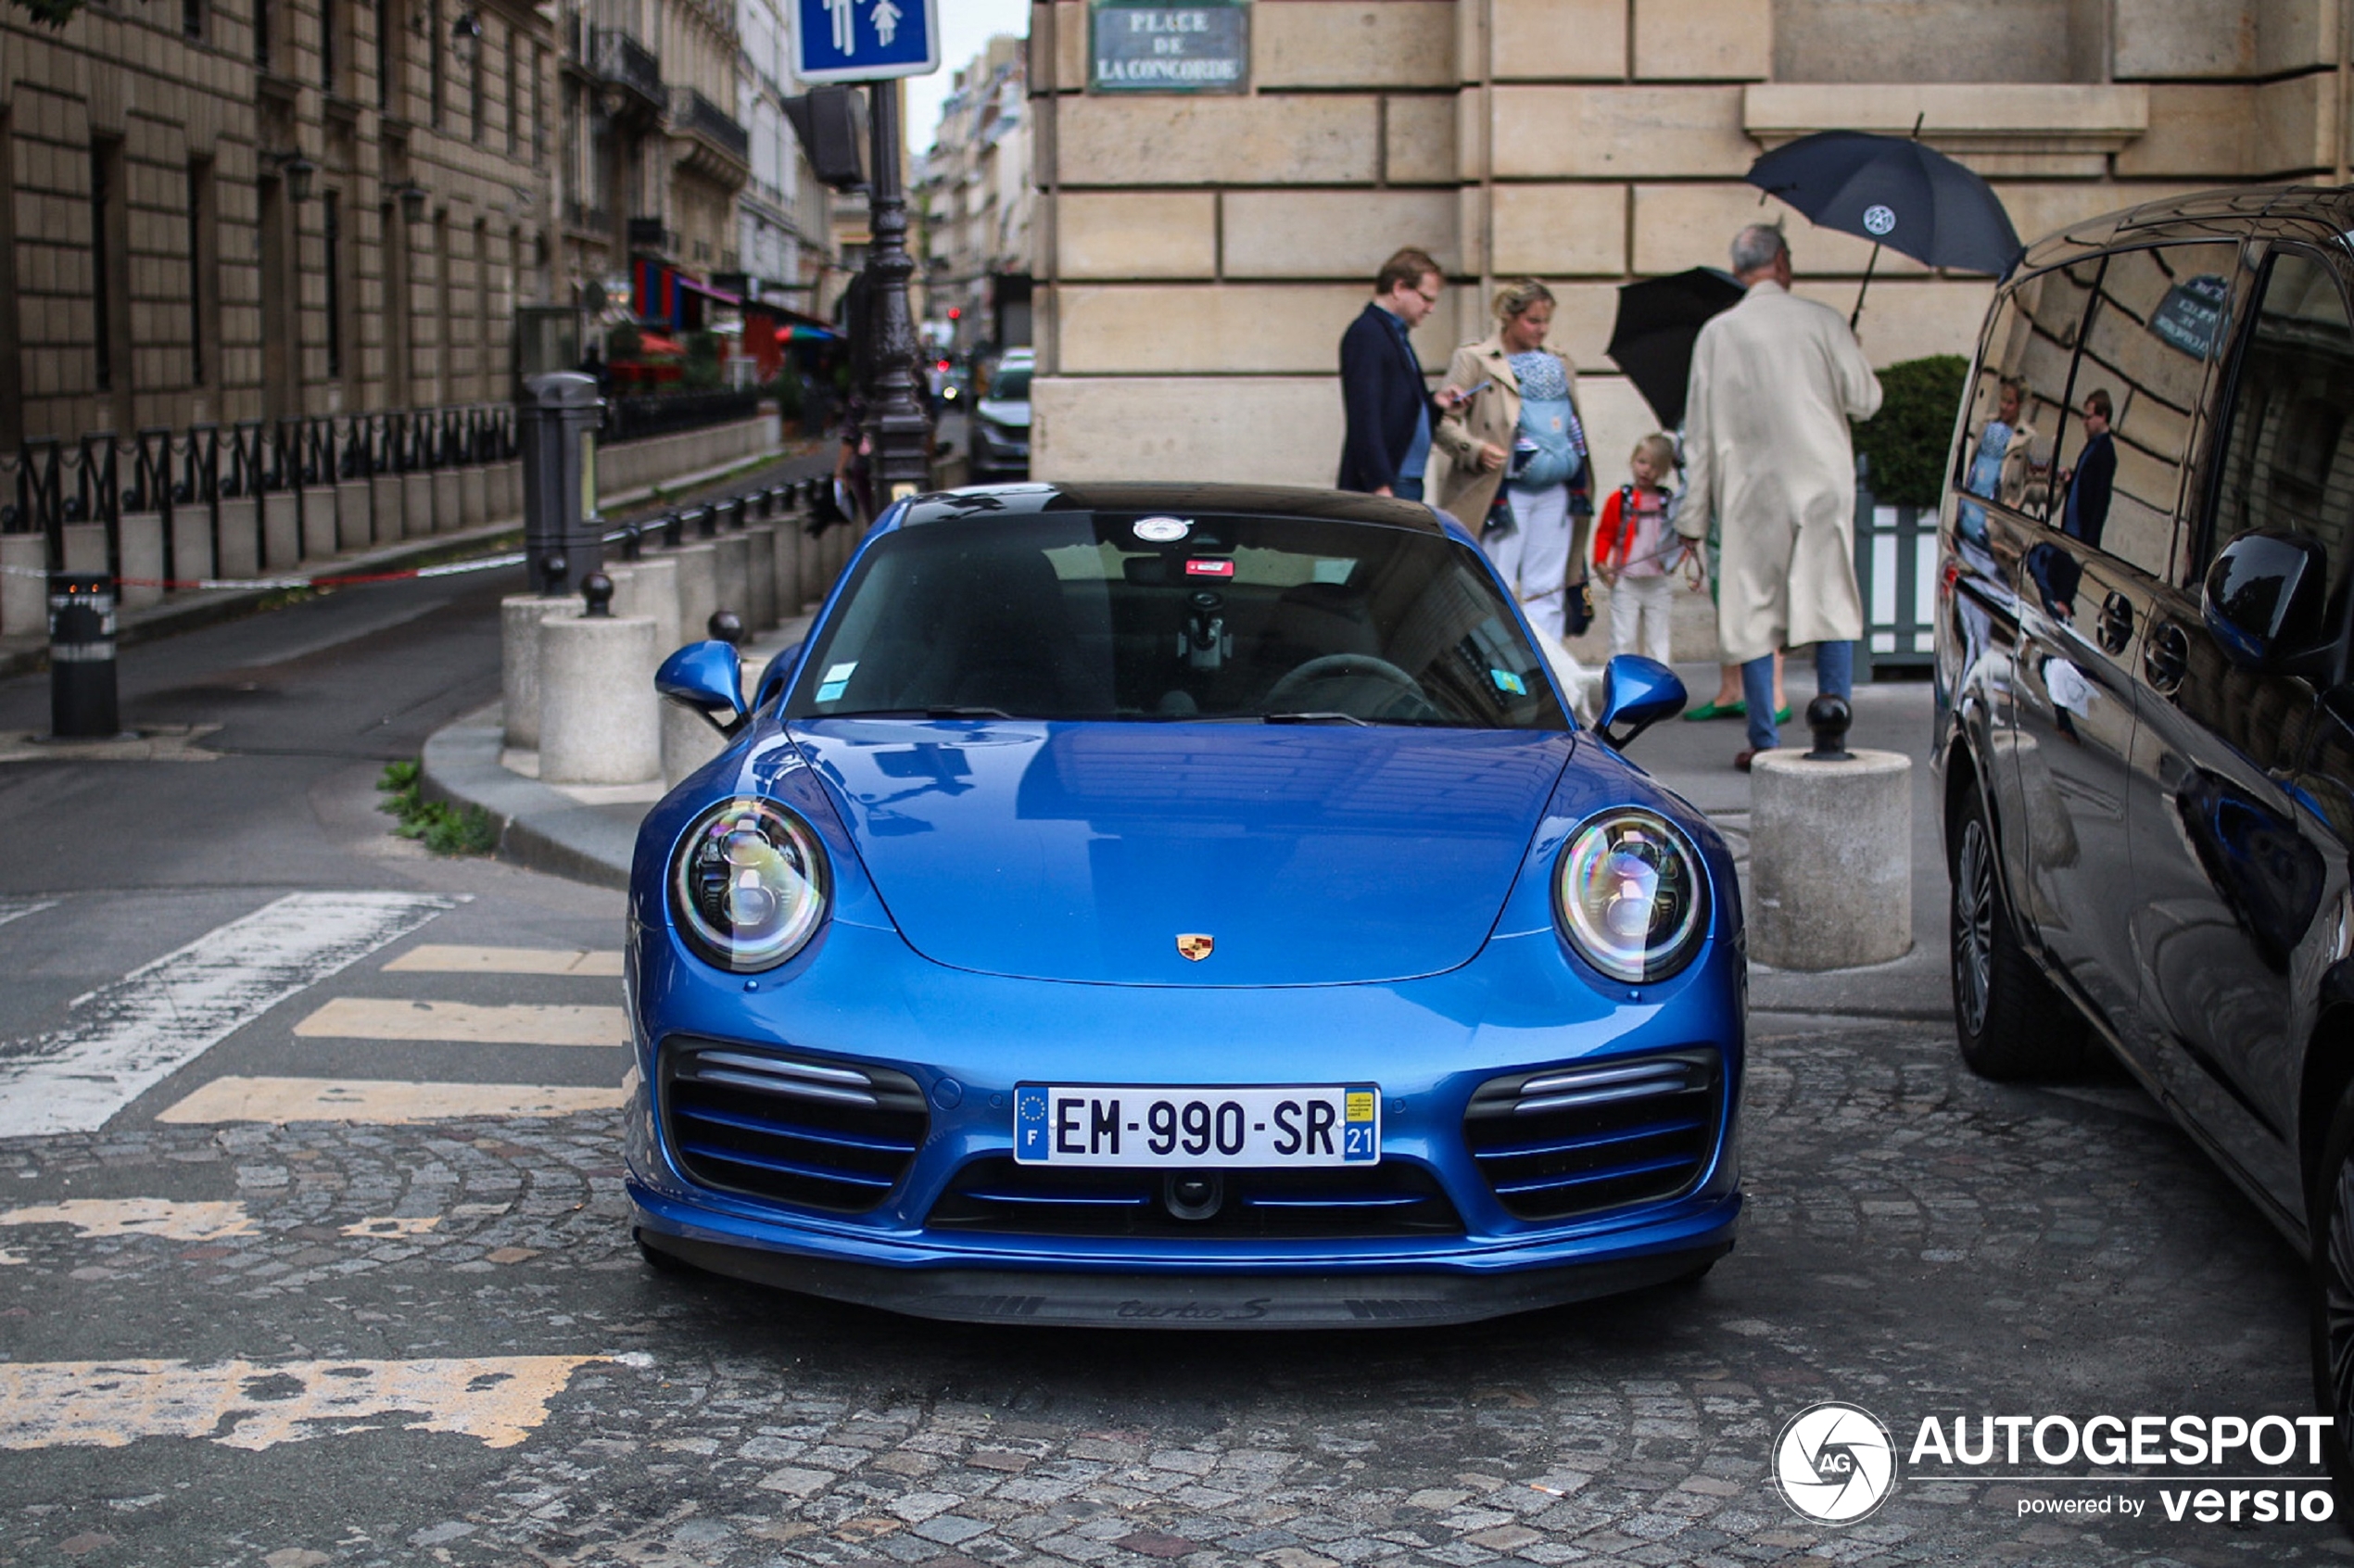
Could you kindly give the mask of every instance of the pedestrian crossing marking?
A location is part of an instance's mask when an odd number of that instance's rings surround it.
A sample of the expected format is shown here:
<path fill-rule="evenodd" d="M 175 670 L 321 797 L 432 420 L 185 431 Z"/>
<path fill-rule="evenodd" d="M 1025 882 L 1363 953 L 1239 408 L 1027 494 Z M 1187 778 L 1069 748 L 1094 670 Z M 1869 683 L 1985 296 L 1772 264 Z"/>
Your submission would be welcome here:
<path fill-rule="evenodd" d="M 419 944 L 383 966 L 384 972 L 415 972 L 571 976 L 618 979 L 623 973 L 623 954 L 618 950 L 594 951 L 514 947 Z"/>
<path fill-rule="evenodd" d="M 5 925 L 18 919 L 56 906 L 58 901 L 54 899 L 36 900 L 0 900 L 0 925 Z"/>
<path fill-rule="evenodd" d="M 345 1236 L 365 1238 L 397 1238 L 423 1234 L 437 1229 L 441 1222 L 442 1215 L 409 1217 L 373 1217 L 341 1227 L 340 1233 Z"/>
<path fill-rule="evenodd" d="M 339 891 L 292 893 L 222 926 L 70 1004 L 66 1027 L 0 1054 L 0 1137 L 96 1131 L 130 1102 L 261 1014 L 409 932 L 457 903 L 451 898 L 395 892 Z"/>
<path fill-rule="evenodd" d="M 477 1004 L 337 996 L 296 1024 L 293 1032 L 298 1037 L 573 1046 L 614 1046 L 626 1043 L 629 1037 L 622 1007 L 598 1005 Z"/>
<path fill-rule="evenodd" d="M 235 1122 L 335 1121 L 391 1125 L 462 1118 L 556 1117 L 620 1107 L 624 1097 L 617 1089 L 521 1084 L 225 1076 L 212 1080 L 156 1117 L 160 1123 L 199 1125 Z"/>
<path fill-rule="evenodd" d="M 200 1438 L 256 1452 L 289 1442 L 380 1427 L 467 1435 L 496 1449 L 517 1446 L 546 1421 L 549 1404 L 580 1366 L 617 1359 L 602 1354 L 264 1363 L 236 1360 L 203 1367 L 174 1359 L 0 1363 L 0 1449 L 29 1450 L 68 1446 L 121 1448 L 144 1437 Z"/>
<path fill-rule="evenodd" d="M 102 1238 L 139 1233 L 177 1241 L 201 1242 L 255 1233 L 258 1228 L 242 1203 L 234 1201 L 179 1201 L 157 1198 L 136 1197 L 115 1199 L 76 1198 L 57 1203 L 0 1210 L 0 1227 L 60 1223 L 73 1225 L 82 1238 Z"/>

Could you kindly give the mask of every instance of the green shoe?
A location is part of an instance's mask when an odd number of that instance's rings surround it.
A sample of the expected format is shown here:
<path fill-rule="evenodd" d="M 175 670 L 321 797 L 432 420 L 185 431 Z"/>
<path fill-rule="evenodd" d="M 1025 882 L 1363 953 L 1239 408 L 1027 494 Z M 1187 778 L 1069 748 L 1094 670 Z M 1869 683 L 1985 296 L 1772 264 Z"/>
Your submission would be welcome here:
<path fill-rule="evenodd" d="M 1779 709 L 1776 714 L 1776 725 L 1784 725 L 1791 722 L 1792 709 L 1786 705 Z"/>
<path fill-rule="evenodd" d="M 1711 702 L 1686 713 L 1683 716 L 1687 721 L 1702 721 L 1745 717 L 1746 709 L 1744 701 L 1737 700 L 1728 703 Z"/>

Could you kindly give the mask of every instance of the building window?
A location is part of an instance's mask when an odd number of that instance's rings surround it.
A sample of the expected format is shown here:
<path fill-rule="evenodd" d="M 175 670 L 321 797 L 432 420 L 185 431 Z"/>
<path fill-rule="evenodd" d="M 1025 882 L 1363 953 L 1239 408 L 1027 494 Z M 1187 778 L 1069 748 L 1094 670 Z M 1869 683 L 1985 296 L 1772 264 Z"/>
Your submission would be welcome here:
<path fill-rule="evenodd" d="M 395 0 L 374 0 L 374 14 L 376 36 L 377 106 L 381 111 L 392 112 L 397 36 L 397 13 Z"/>
<path fill-rule="evenodd" d="M 11 121 L 7 109 L 0 107 L 0 446 L 12 450 L 23 438 L 22 406 L 21 323 L 17 285 L 14 225 L 14 169 Z"/>
<path fill-rule="evenodd" d="M 326 372 L 330 378 L 340 380 L 344 372 L 343 291 L 339 193 L 328 192 L 323 195 L 323 209 L 324 257 Z"/>
<path fill-rule="evenodd" d="M 213 167 L 210 158 L 196 158 L 188 163 L 186 205 L 188 227 L 191 385 L 199 387 L 207 386 L 218 364 L 219 275 Z"/>
<path fill-rule="evenodd" d="M 437 131 L 443 127 L 445 90 L 444 57 L 441 0 L 429 0 L 426 40 L 429 61 L 429 122 Z"/>
<path fill-rule="evenodd" d="M 274 0 L 253 0 L 253 29 L 254 58 L 257 65 L 266 70 L 271 69 L 272 61 L 272 29 Z"/>
<path fill-rule="evenodd" d="M 529 81 L 529 122 L 532 146 L 532 165 L 535 169 L 544 167 L 548 149 L 544 113 L 541 108 L 539 89 L 547 72 L 547 56 L 545 50 L 534 45 L 531 51 L 532 71 Z"/>
<path fill-rule="evenodd" d="M 527 84 L 521 74 L 525 51 L 521 48 L 518 32 L 511 27 L 507 30 L 505 57 L 507 98 L 506 153 L 513 159 L 522 153 L 522 136 Z"/>
<path fill-rule="evenodd" d="M 335 75 L 335 12 L 340 0 L 320 0 L 320 55 L 321 82 L 323 89 L 331 94 L 335 92 L 338 85 Z"/>
<path fill-rule="evenodd" d="M 470 86 L 470 138 L 478 145 L 486 141 L 487 95 L 487 78 L 485 40 L 478 36 L 474 41 L 469 62 Z"/>
<path fill-rule="evenodd" d="M 401 204 L 396 200 L 384 203 L 380 209 L 381 232 L 384 237 L 384 279 L 386 335 L 386 402 L 388 407 L 407 407 L 412 399 L 412 372 L 411 308 L 410 233 Z"/>
<path fill-rule="evenodd" d="M 90 160 L 90 202 L 95 386 L 99 392 L 110 392 L 115 385 L 114 272 L 108 209 L 116 196 L 112 188 L 117 160 L 115 145 L 104 141 L 93 143 Z"/>
<path fill-rule="evenodd" d="M 205 36 L 207 15 L 206 0 L 183 0 L 181 23 L 184 35 L 191 39 L 200 40 Z"/>

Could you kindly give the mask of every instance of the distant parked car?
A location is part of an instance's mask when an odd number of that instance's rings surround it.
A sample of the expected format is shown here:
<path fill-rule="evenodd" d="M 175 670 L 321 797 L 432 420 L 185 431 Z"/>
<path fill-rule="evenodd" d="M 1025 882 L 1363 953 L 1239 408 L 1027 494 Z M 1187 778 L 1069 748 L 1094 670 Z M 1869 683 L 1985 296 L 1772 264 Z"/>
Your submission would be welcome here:
<path fill-rule="evenodd" d="M 1030 389 L 1035 357 L 1030 348 L 1008 349 L 987 370 L 973 408 L 969 433 L 970 475 L 976 483 L 1029 477 L 1031 410 Z"/>

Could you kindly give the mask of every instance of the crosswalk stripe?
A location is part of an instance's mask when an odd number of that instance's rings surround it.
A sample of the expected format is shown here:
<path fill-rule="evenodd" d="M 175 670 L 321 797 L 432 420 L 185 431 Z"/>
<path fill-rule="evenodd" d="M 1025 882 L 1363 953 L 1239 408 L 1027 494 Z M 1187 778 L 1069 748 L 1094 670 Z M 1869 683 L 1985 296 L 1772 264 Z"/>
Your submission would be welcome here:
<path fill-rule="evenodd" d="M 627 1043 L 628 1033 L 622 1007 L 593 1005 L 477 1004 L 337 996 L 297 1022 L 293 1031 L 297 1037 L 580 1046 L 612 1046 Z"/>
<path fill-rule="evenodd" d="M 206 1438 L 231 1448 L 258 1451 L 289 1442 L 384 1426 L 469 1435 L 496 1449 L 519 1445 L 548 1418 L 548 1404 L 583 1364 L 645 1359 L 634 1352 L 627 1359 L 602 1355 L 513 1356 L 397 1360 L 318 1360 L 270 1363 L 234 1360 L 209 1367 L 174 1359 L 0 1363 L 0 1449 L 28 1450 L 65 1446 L 122 1448 L 143 1437 Z"/>
<path fill-rule="evenodd" d="M 209 1081 L 156 1117 L 158 1122 L 180 1124 L 249 1122 L 340 1121 L 386 1125 L 472 1117 L 553 1117 L 619 1107 L 625 1100 L 620 1089 L 520 1084 L 225 1076 Z"/>
<path fill-rule="evenodd" d="M 0 1137 L 95 1131 L 131 1101 L 262 1013 L 454 906 L 453 899 L 430 895 L 362 891 L 290 893 L 75 1001 L 65 1028 L 33 1040 L 0 1046 Z"/>
<path fill-rule="evenodd" d="M 587 950 L 429 944 L 419 944 L 382 966 L 385 972 L 418 972 L 575 976 L 616 979 L 623 974 L 623 954 L 617 950 Z"/>
<path fill-rule="evenodd" d="M 52 899 L 35 900 L 0 900 L 0 925 L 5 925 L 21 917 L 56 906 L 57 900 Z"/>
<path fill-rule="evenodd" d="M 0 1227 L 60 1223 L 73 1225 L 82 1238 L 101 1238 L 130 1234 L 146 1234 L 171 1240 L 202 1242 L 254 1233 L 257 1227 L 242 1203 L 235 1201 L 184 1201 L 142 1197 L 109 1199 L 80 1198 L 0 1210 Z"/>

